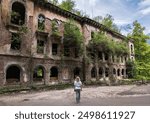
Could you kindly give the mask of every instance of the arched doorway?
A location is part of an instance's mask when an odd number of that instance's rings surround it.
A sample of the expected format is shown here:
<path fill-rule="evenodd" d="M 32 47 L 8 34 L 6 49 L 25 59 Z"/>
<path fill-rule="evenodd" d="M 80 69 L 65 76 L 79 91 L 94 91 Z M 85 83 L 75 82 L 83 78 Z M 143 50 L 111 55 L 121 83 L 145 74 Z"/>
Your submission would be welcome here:
<path fill-rule="evenodd" d="M 6 71 L 6 81 L 7 83 L 11 83 L 20 82 L 20 78 L 21 74 L 20 76 L 21 73 L 20 68 L 18 66 L 12 65 L 13 66 L 9 66 Z"/>
<path fill-rule="evenodd" d="M 34 70 L 33 76 L 33 80 L 36 81 L 44 81 L 45 74 L 44 69 L 44 67 L 42 66 L 37 66 Z"/>

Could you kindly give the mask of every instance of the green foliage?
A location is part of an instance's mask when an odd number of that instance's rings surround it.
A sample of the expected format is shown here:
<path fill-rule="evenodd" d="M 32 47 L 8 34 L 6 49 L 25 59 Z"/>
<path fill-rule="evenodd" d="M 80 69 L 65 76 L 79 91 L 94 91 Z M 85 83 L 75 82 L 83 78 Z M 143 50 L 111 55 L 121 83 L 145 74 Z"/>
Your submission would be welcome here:
<path fill-rule="evenodd" d="M 94 17 L 93 19 L 99 23 L 103 24 L 104 25 L 108 28 L 116 32 L 119 32 L 120 34 L 120 29 L 118 27 L 114 22 L 114 19 L 111 15 L 107 14 L 104 18 L 101 16 Z"/>
<path fill-rule="evenodd" d="M 17 12 L 13 11 L 11 13 L 11 22 L 15 23 L 17 20 L 21 21 L 20 17 L 21 19 L 21 15 Z M 20 23 L 21 23 L 21 22 L 20 21 Z"/>
<path fill-rule="evenodd" d="M 136 74 L 137 69 L 136 71 L 136 66 L 135 62 L 129 60 L 129 61 L 126 62 L 127 72 L 128 79 L 129 78 L 133 78 L 137 75 Z"/>
<path fill-rule="evenodd" d="M 129 52 L 127 45 L 128 44 L 124 41 L 125 42 L 117 42 L 113 40 L 114 39 L 107 37 L 109 36 L 106 36 L 104 32 L 98 32 L 94 33 L 94 36 L 92 40 L 91 41 L 91 45 L 95 47 L 92 47 L 95 49 L 96 46 L 99 50 L 100 49 L 105 52 L 108 53 L 120 55 L 124 54 L 128 54 L 128 50 Z"/>
<path fill-rule="evenodd" d="M 49 2 L 55 5 L 58 5 L 58 0 L 46 0 L 46 2 Z"/>
<path fill-rule="evenodd" d="M 83 38 L 82 33 L 81 33 L 79 28 L 75 24 L 71 19 L 70 21 L 64 24 L 64 42 L 66 45 L 75 46 L 81 48 L 83 43 Z"/>
<path fill-rule="evenodd" d="M 131 34 L 128 34 L 128 37 L 133 39 L 134 41 L 135 52 L 135 56 L 136 62 L 135 61 L 136 69 L 136 74 L 135 78 L 140 79 L 144 79 L 142 78 L 149 79 L 150 77 L 150 46 L 148 43 L 147 45 L 147 40 L 150 39 L 150 37 L 145 34 L 144 33 L 145 27 L 142 27 L 140 23 L 136 21 L 134 21 L 133 24 L 133 30 Z"/>
<path fill-rule="evenodd" d="M 44 22 L 42 23 L 38 23 L 38 30 L 40 31 L 44 31 L 45 27 L 45 23 Z"/>
<path fill-rule="evenodd" d="M 24 25 L 23 25 L 19 27 L 19 32 L 18 33 L 22 34 L 26 34 L 28 31 L 28 27 Z"/>
<path fill-rule="evenodd" d="M 73 12 L 75 7 L 75 2 L 72 0 L 63 0 L 61 4 L 60 3 L 59 7 L 68 11 Z"/>
<path fill-rule="evenodd" d="M 11 49 L 16 50 L 20 50 L 21 44 L 21 38 L 19 33 L 12 33 L 11 44 Z"/>
<path fill-rule="evenodd" d="M 60 36 L 59 27 L 58 23 L 56 22 L 58 21 L 53 20 L 52 23 L 52 34 L 58 36 Z"/>

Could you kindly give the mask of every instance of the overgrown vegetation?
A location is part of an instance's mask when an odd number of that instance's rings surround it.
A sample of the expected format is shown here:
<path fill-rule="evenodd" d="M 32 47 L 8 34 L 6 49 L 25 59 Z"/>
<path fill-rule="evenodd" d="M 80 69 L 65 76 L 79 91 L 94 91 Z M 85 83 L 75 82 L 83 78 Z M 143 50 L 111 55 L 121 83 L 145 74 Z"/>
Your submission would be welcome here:
<path fill-rule="evenodd" d="M 52 23 L 52 35 L 59 36 L 60 36 L 59 27 L 59 23 L 58 25 L 57 21 L 53 20 Z"/>
<path fill-rule="evenodd" d="M 134 22 L 133 23 L 133 30 L 129 35 L 128 33 L 128 37 L 133 39 L 134 40 L 133 44 L 134 42 L 135 52 L 135 63 L 134 61 L 135 69 L 136 73 L 135 74 L 133 77 L 133 78 L 140 79 L 150 79 L 150 46 L 148 43 L 147 45 L 147 40 L 150 39 L 150 37 L 148 36 L 144 33 L 145 27 L 142 27 L 140 23 L 136 21 Z"/>
<path fill-rule="evenodd" d="M 104 25 L 108 28 L 116 32 L 120 33 L 121 31 L 121 29 L 114 23 L 114 19 L 111 15 L 107 14 L 106 15 L 105 17 L 99 16 L 94 17 L 93 20 L 95 20 L 95 21 Z"/>
<path fill-rule="evenodd" d="M 65 23 L 64 26 L 64 45 L 70 46 L 71 47 L 78 48 L 79 51 L 82 51 L 83 47 L 82 49 L 83 43 L 83 37 L 81 32 L 80 31 L 79 26 L 78 28 L 76 24 L 75 26 L 75 24 L 71 19 L 70 21 Z"/>
<path fill-rule="evenodd" d="M 102 51 L 108 54 L 112 54 L 123 55 L 127 55 L 129 50 L 127 47 L 127 43 L 126 41 L 122 42 L 118 42 L 109 37 L 104 33 L 106 32 L 100 31 L 99 32 L 95 32 L 91 41 L 90 40 L 89 48 L 96 50 L 97 53 L 97 49 L 98 50 Z"/>

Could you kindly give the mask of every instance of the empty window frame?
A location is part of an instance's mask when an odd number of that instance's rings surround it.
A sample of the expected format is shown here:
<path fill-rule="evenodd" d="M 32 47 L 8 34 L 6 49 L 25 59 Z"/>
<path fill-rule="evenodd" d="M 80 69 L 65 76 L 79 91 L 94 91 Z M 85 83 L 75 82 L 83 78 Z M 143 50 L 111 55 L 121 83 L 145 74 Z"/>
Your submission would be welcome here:
<path fill-rule="evenodd" d="M 58 53 L 58 44 L 54 43 L 52 45 L 52 55 L 57 55 Z"/>
<path fill-rule="evenodd" d="M 45 44 L 43 40 L 37 40 L 37 53 L 42 54 L 44 54 L 45 46 Z"/>
<path fill-rule="evenodd" d="M 14 50 L 20 50 L 21 48 L 21 40 L 20 35 L 16 33 L 12 33 L 11 40 L 11 49 Z"/>
<path fill-rule="evenodd" d="M 45 16 L 41 14 L 38 16 L 38 30 L 43 31 L 45 30 Z"/>
<path fill-rule="evenodd" d="M 11 23 L 18 25 L 23 25 L 25 22 L 25 7 L 22 3 L 18 2 L 14 2 L 12 5 L 11 18 Z"/>

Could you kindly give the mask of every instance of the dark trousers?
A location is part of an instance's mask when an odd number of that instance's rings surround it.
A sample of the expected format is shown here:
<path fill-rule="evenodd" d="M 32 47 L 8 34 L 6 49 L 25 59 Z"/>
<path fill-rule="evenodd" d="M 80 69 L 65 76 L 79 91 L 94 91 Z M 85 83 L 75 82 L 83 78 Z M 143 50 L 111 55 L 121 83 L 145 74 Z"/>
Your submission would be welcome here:
<path fill-rule="evenodd" d="M 76 90 L 75 89 L 76 95 L 76 102 L 79 103 L 80 101 L 80 89 Z"/>

